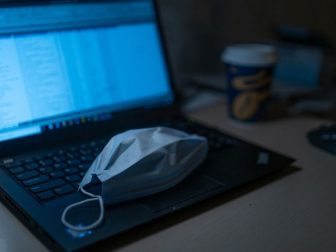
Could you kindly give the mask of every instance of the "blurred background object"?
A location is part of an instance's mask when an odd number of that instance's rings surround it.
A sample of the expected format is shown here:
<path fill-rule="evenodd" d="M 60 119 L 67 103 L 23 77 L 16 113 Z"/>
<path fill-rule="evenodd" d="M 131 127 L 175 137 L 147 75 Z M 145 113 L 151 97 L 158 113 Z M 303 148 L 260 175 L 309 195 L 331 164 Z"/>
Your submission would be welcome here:
<path fill-rule="evenodd" d="M 228 45 L 239 43 L 268 43 L 276 46 L 279 54 L 279 63 L 276 68 L 275 76 L 276 98 L 280 95 L 285 101 L 281 100 L 281 104 L 290 104 L 289 112 L 297 114 L 301 112 L 311 111 L 336 117 L 333 113 L 335 104 L 334 96 L 329 94 L 336 91 L 336 32 L 334 31 L 336 22 L 336 0 L 311 0 L 307 1 L 293 0 L 196 0 L 158 0 L 168 47 L 169 56 L 172 63 L 178 87 L 182 92 L 194 85 L 194 91 L 202 91 L 200 104 L 204 105 L 205 89 L 211 96 L 219 90 L 225 100 L 225 68 L 219 56 Z M 190 92 L 194 96 L 197 92 L 186 91 L 188 101 L 192 100 L 189 96 Z M 318 88 L 319 92 L 317 101 L 313 95 Z M 322 100 L 324 103 L 322 107 L 318 102 Z M 294 95 L 296 103 L 293 103 L 292 95 Z M 327 94 L 325 100 L 323 93 Z M 192 104 L 198 104 L 193 100 Z M 309 98 L 308 102 L 304 99 Z"/>
<path fill-rule="evenodd" d="M 321 1 L 313 0 L 306 1 L 294 0 L 206 0 L 158 0 L 162 15 L 170 52 L 175 72 L 179 75 L 187 73 L 219 73 L 224 71 L 219 56 L 226 46 L 233 43 L 248 43 L 268 41 L 283 42 L 291 38 L 291 43 L 312 46 L 319 49 L 323 52 L 323 59 L 319 58 L 318 52 L 315 51 L 316 61 L 323 60 L 322 72 L 320 77 L 324 85 L 332 85 L 336 79 L 336 68 L 334 52 L 336 48 L 336 32 L 334 31 L 336 22 L 336 0 L 325 0 Z M 297 41 L 292 39 L 298 36 Z M 305 38 L 307 30 L 309 34 Z"/>

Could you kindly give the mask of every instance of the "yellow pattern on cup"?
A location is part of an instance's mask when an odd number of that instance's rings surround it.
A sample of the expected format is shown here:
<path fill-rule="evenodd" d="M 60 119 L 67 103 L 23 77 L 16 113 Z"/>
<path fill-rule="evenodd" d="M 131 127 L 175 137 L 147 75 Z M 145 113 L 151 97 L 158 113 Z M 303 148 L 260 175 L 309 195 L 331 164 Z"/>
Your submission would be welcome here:
<path fill-rule="evenodd" d="M 232 112 L 235 118 L 242 120 L 247 120 L 253 117 L 257 112 L 261 103 L 270 96 L 270 90 L 266 90 L 262 92 L 252 92 L 254 91 L 246 92 L 242 93 L 236 96 L 232 104 Z"/>
<path fill-rule="evenodd" d="M 247 76 L 241 76 L 233 78 L 232 83 L 233 87 L 239 90 L 249 90 L 254 89 L 261 88 L 267 85 L 271 82 L 272 78 L 270 74 L 263 70 L 253 75 Z"/>

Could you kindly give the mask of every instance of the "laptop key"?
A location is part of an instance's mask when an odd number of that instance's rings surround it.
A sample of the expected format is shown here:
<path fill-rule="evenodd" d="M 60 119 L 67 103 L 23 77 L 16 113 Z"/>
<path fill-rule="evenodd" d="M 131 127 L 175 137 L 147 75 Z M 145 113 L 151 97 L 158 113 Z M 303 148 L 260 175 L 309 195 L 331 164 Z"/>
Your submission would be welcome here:
<path fill-rule="evenodd" d="M 64 169 L 68 167 L 69 166 L 65 163 L 56 163 L 58 164 L 54 164 L 54 167 L 57 169 Z"/>
<path fill-rule="evenodd" d="M 27 186 L 34 186 L 34 185 L 42 183 L 47 181 L 51 179 L 46 175 L 42 175 L 44 176 L 39 176 L 34 178 L 23 181 L 23 184 Z"/>
<path fill-rule="evenodd" d="M 43 167 L 39 168 L 39 171 L 43 174 L 47 174 L 52 172 L 53 170 L 53 168 L 48 166 L 47 167 Z"/>
<path fill-rule="evenodd" d="M 67 161 L 68 164 L 72 166 L 78 165 L 82 162 L 81 161 L 77 159 L 74 159 Z"/>
<path fill-rule="evenodd" d="M 102 148 L 101 147 L 97 147 L 92 150 L 96 153 L 97 153 L 101 152 Z"/>
<path fill-rule="evenodd" d="M 43 160 L 39 161 L 40 165 L 43 166 L 48 166 L 53 164 L 54 162 L 50 159 L 45 159 L 47 160 Z"/>
<path fill-rule="evenodd" d="M 92 153 L 92 151 L 88 149 L 84 149 L 80 150 L 80 153 L 83 155 L 88 155 Z"/>
<path fill-rule="evenodd" d="M 68 153 L 66 154 L 68 158 L 73 159 L 78 157 L 80 155 L 78 153 L 72 152 L 73 153 Z"/>
<path fill-rule="evenodd" d="M 69 182 L 73 183 L 74 182 L 79 182 L 81 179 L 81 177 L 77 175 L 69 175 L 71 176 L 66 176 L 65 179 Z"/>
<path fill-rule="evenodd" d="M 92 162 L 95 158 L 95 156 L 87 155 L 85 156 L 81 156 L 81 160 L 85 162 Z"/>
<path fill-rule="evenodd" d="M 44 201 L 47 200 L 51 199 L 55 197 L 55 194 L 51 191 L 47 191 L 39 193 L 37 195 L 39 199 Z"/>
<path fill-rule="evenodd" d="M 16 175 L 17 174 L 23 173 L 25 170 L 23 167 L 15 167 L 17 168 L 13 168 L 9 170 L 12 174 Z"/>
<path fill-rule="evenodd" d="M 22 162 L 26 164 L 33 163 L 33 159 L 27 158 L 29 159 L 26 159 Z"/>
<path fill-rule="evenodd" d="M 60 178 L 64 176 L 65 174 L 61 171 L 57 171 L 50 173 L 50 176 L 53 178 Z"/>
<path fill-rule="evenodd" d="M 70 167 L 72 168 L 67 168 L 63 170 L 68 174 L 74 174 L 80 171 L 78 170 L 80 169 L 78 169 L 74 167 Z"/>
<path fill-rule="evenodd" d="M 37 171 L 33 170 L 34 171 L 30 171 L 16 175 L 16 178 L 20 180 L 25 180 L 33 178 L 39 176 L 39 173 Z"/>
<path fill-rule="evenodd" d="M 36 163 L 35 162 L 25 165 L 25 168 L 29 170 L 33 170 L 39 168 L 40 166 Z"/>
<path fill-rule="evenodd" d="M 75 191 L 75 188 L 73 186 L 69 185 L 64 185 L 64 186 L 54 189 L 54 192 L 59 195 L 63 195 L 68 194 Z"/>
<path fill-rule="evenodd" d="M 57 162 L 62 162 L 66 160 L 67 158 L 64 154 L 61 154 L 57 155 L 54 157 L 53 158 L 54 161 Z"/>
<path fill-rule="evenodd" d="M 21 166 L 21 162 L 19 161 L 14 161 L 10 163 L 4 165 L 6 169 L 10 169 L 15 168 L 19 166 Z"/>
<path fill-rule="evenodd" d="M 65 184 L 65 181 L 62 179 L 56 179 L 58 180 L 54 180 L 44 183 L 40 184 L 30 187 L 30 190 L 35 193 L 37 193 L 45 191 L 56 188 Z"/>
<path fill-rule="evenodd" d="M 78 167 L 83 171 L 87 171 L 91 165 L 91 163 L 83 163 L 85 164 L 80 164 Z"/>

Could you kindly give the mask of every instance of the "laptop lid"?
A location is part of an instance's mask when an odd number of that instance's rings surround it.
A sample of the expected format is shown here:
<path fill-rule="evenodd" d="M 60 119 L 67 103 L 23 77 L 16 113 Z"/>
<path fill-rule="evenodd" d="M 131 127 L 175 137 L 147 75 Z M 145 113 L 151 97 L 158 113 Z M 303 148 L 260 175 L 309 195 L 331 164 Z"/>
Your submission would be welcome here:
<path fill-rule="evenodd" d="M 76 2 L 38 1 L 9 1 L 0 8 L 0 150 L 3 155 L 9 155 L 14 151 L 25 150 L 27 146 L 40 146 L 62 140 L 67 141 L 75 135 L 82 138 L 101 130 L 105 124 L 116 124 L 118 116 L 131 121 L 144 119 L 144 111 L 141 117 L 134 118 L 130 111 L 147 110 L 154 108 L 172 107 L 175 99 L 164 49 L 161 39 L 154 0 L 121 0 L 117 1 L 80 1 Z"/>

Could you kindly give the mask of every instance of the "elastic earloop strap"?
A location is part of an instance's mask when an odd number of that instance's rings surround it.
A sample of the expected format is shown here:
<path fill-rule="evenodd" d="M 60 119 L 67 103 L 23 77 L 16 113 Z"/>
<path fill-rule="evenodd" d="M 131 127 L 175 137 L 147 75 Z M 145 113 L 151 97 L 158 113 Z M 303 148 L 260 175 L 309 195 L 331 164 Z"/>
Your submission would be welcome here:
<path fill-rule="evenodd" d="M 70 205 L 64 209 L 61 220 L 64 225 L 69 228 L 76 231 L 86 231 L 95 228 L 100 225 L 103 219 L 104 215 L 104 209 L 103 200 L 101 196 L 99 195 L 95 195 L 86 191 L 82 186 L 80 190 L 82 193 L 90 197 L 92 197 L 91 199 L 87 199 Z M 66 216 L 71 209 L 78 206 L 83 205 L 87 203 L 93 201 L 98 201 L 99 203 L 100 210 L 100 214 L 98 218 L 94 223 L 84 226 L 76 226 L 70 223 L 66 220 Z"/>

